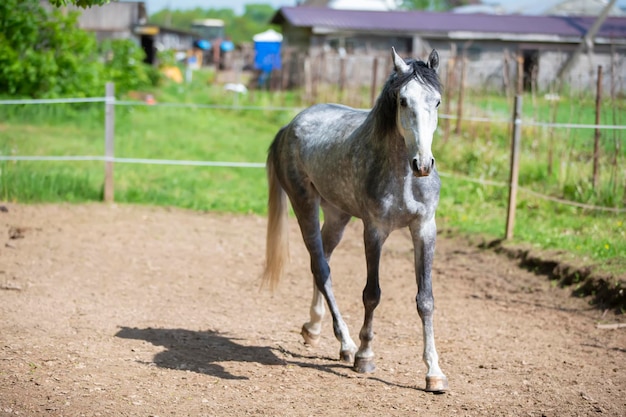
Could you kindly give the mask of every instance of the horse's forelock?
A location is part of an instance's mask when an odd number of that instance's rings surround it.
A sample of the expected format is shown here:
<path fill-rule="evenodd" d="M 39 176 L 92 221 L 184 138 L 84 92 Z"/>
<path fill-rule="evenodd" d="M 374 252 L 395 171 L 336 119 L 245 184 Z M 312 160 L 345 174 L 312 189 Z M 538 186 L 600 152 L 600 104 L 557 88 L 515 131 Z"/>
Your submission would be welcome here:
<path fill-rule="evenodd" d="M 412 71 L 398 76 L 396 78 L 393 82 L 394 86 L 394 90 L 397 90 L 407 83 L 410 79 L 414 78 L 426 85 L 428 85 L 436 91 L 441 92 L 441 84 L 437 73 L 424 62 L 420 60 L 409 59 L 405 62 L 411 67 Z"/>
<path fill-rule="evenodd" d="M 378 128 L 384 132 L 395 127 L 395 116 L 397 109 L 397 95 L 400 88 L 414 78 L 420 82 L 427 85 L 436 91 L 441 92 L 442 87 L 437 73 L 425 63 L 419 60 L 409 59 L 406 62 L 413 70 L 404 74 L 399 74 L 394 71 L 390 76 L 384 86 L 375 106 Z"/>

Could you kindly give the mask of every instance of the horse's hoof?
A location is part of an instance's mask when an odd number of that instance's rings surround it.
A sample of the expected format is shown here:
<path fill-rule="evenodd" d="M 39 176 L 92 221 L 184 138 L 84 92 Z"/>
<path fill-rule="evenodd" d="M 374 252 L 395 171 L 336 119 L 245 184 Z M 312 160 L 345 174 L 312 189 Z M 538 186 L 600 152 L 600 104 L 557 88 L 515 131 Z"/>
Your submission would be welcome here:
<path fill-rule="evenodd" d="M 449 387 L 448 386 L 448 382 L 446 376 L 426 376 L 426 386 L 425 391 L 428 392 L 439 393 L 443 393 L 447 391 Z"/>
<path fill-rule="evenodd" d="M 372 358 L 361 358 L 357 357 L 355 360 L 353 368 L 355 372 L 362 373 L 370 373 L 374 372 L 376 367 L 375 366 L 374 359 Z"/>
<path fill-rule="evenodd" d="M 315 334 L 311 333 L 303 324 L 301 331 L 301 334 L 304 340 L 305 344 L 306 344 L 313 347 L 317 347 L 319 344 L 320 338 L 320 334 Z"/>
<path fill-rule="evenodd" d="M 339 356 L 341 361 L 349 363 L 352 363 L 354 360 L 354 352 L 349 350 L 341 350 Z"/>

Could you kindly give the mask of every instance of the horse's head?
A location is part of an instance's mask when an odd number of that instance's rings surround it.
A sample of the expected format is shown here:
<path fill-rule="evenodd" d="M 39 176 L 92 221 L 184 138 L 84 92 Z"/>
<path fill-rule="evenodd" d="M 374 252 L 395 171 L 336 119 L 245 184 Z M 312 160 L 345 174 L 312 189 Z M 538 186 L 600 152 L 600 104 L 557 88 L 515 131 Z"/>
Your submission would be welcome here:
<path fill-rule="evenodd" d="M 441 98 L 439 79 L 436 73 L 439 62 L 439 57 L 436 49 L 432 51 L 426 63 L 412 60 L 405 62 L 392 47 L 392 56 L 397 79 L 400 84 L 396 97 L 396 121 L 397 129 L 404 139 L 408 153 L 409 163 L 414 175 L 418 177 L 428 176 L 434 167 L 435 161 L 431 149 L 432 142 L 434 133 L 437 127 L 438 117 L 437 113 Z"/>

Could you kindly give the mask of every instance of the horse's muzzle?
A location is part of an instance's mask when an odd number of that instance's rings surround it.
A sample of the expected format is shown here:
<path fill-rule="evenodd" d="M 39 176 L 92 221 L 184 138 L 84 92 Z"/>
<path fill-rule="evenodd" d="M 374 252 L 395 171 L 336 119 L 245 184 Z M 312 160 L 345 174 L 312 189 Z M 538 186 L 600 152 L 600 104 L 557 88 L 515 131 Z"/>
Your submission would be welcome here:
<path fill-rule="evenodd" d="M 411 166 L 414 176 L 419 177 L 423 177 L 428 176 L 434 167 L 435 163 L 435 159 L 431 157 L 428 163 L 420 163 L 418 158 L 413 158 Z"/>

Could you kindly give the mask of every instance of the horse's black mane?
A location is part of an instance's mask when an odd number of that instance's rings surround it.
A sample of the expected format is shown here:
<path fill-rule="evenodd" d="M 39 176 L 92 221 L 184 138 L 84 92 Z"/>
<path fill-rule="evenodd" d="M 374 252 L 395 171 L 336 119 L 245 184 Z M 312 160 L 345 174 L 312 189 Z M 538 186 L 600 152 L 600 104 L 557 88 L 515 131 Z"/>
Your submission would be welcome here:
<path fill-rule="evenodd" d="M 376 116 L 376 129 L 381 133 L 385 133 L 395 127 L 396 120 L 397 102 L 396 98 L 398 92 L 401 87 L 414 78 L 429 86 L 440 93 L 443 90 L 438 76 L 435 70 L 431 68 L 424 62 L 420 60 L 409 59 L 405 61 L 413 70 L 405 74 L 399 74 L 395 71 L 390 75 L 381 92 L 372 111 Z"/>

